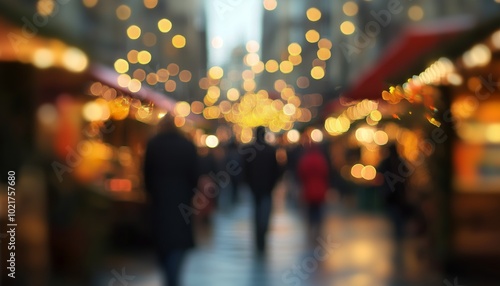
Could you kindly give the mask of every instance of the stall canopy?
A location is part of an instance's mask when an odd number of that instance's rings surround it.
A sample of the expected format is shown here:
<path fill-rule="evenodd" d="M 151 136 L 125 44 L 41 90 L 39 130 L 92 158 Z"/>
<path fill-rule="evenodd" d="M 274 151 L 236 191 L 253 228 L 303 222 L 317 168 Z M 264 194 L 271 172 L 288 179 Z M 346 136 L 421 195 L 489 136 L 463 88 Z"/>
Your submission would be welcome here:
<path fill-rule="evenodd" d="M 426 65 L 422 62 L 426 56 L 432 54 L 437 50 L 441 51 L 456 38 L 471 29 L 474 23 L 473 19 L 469 17 L 455 17 L 447 19 L 428 23 L 424 25 L 410 27 L 404 30 L 402 34 L 391 44 L 382 55 L 379 61 L 359 77 L 343 95 L 343 97 L 354 100 L 371 99 L 380 99 L 382 91 L 388 87 L 390 83 L 386 81 L 392 78 L 401 79 L 401 76 L 410 76 L 407 72 L 415 71 L 419 63 Z"/>

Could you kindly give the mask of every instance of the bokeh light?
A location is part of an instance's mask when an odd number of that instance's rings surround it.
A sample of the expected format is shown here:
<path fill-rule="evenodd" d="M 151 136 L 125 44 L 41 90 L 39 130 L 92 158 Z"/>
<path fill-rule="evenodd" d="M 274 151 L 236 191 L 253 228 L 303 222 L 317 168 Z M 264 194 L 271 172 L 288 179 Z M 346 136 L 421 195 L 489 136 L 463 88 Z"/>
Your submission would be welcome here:
<path fill-rule="evenodd" d="M 186 38 L 184 36 L 180 35 L 175 35 L 172 39 L 172 45 L 176 48 L 181 48 L 185 47 L 186 43 Z"/>
<path fill-rule="evenodd" d="M 309 8 L 306 12 L 307 19 L 313 22 L 318 21 L 321 17 L 321 12 L 318 8 L 312 7 L 313 8 Z"/>

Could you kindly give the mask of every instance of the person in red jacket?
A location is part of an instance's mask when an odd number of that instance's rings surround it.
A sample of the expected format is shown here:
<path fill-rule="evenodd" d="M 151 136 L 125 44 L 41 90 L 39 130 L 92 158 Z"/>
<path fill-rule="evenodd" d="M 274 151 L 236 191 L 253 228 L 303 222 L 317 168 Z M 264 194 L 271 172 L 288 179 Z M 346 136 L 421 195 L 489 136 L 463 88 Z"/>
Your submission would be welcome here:
<path fill-rule="evenodd" d="M 328 162 L 323 153 L 318 146 L 312 145 L 307 148 L 298 163 L 298 174 L 302 189 L 302 196 L 307 208 L 308 221 L 310 234 L 313 236 L 312 239 L 319 235 L 320 228 L 323 216 L 322 211 L 329 185 L 329 169 Z"/>

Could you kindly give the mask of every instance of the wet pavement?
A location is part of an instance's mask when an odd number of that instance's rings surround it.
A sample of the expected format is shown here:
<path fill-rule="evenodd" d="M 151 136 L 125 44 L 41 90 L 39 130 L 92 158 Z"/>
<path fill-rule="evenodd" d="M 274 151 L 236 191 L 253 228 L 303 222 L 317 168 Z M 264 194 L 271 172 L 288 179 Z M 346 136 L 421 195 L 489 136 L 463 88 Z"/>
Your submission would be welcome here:
<path fill-rule="evenodd" d="M 409 270 L 403 270 L 393 264 L 393 255 L 396 248 L 390 235 L 391 229 L 386 219 L 381 216 L 364 214 L 344 209 L 338 204 L 329 205 L 322 232 L 316 236 L 308 236 L 300 209 L 285 203 L 283 192 L 277 191 L 268 237 L 268 250 L 264 256 L 257 256 L 253 242 L 252 211 L 252 200 L 248 191 L 244 189 L 239 203 L 231 207 L 223 197 L 219 209 L 214 213 L 210 227 L 198 229 L 198 247 L 190 252 L 186 259 L 182 278 L 185 286 L 209 285 L 224 286 L 243 285 L 247 286 L 268 285 L 344 285 L 348 286 L 401 285 L 446 285 L 435 274 L 433 279 L 427 269 L 423 268 L 411 249 L 419 248 L 408 241 L 405 247 L 409 249 L 402 259 Z M 152 255 L 117 257 L 114 270 L 101 280 L 97 285 L 108 285 L 151 286 L 162 285 L 162 276 L 156 266 Z M 395 273 L 405 278 L 404 282 L 392 282 Z M 119 278 L 124 274 L 128 275 L 127 280 Z"/>

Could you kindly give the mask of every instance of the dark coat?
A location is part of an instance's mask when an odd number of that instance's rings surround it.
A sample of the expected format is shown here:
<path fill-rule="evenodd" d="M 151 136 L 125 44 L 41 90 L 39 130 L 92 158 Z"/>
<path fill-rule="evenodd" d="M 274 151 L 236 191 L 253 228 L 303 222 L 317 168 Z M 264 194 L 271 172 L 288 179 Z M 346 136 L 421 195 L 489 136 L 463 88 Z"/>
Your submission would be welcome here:
<path fill-rule="evenodd" d="M 247 146 L 245 151 L 251 151 L 249 156 L 246 157 L 245 168 L 247 182 L 252 191 L 252 192 L 257 199 L 270 195 L 281 174 L 281 169 L 276 158 L 276 148 L 267 144 L 263 139 L 258 137 L 255 143 Z"/>
<path fill-rule="evenodd" d="M 192 200 L 198 180 L 198 158 L 195 146 L 180 134 L 175 132 L 159 133 L 147 143 L 144 165 L 144 180 L 150 203 L 152 217 L 154 238 L 160 251 L 168 251 L 174 249 L 186 249 L 194 246 L 194 241 L 191 215 L 186 223 L 186 214 L 179 209 L 181 205 L 192 207 Z"/>

